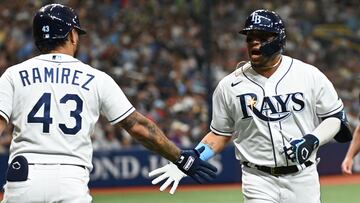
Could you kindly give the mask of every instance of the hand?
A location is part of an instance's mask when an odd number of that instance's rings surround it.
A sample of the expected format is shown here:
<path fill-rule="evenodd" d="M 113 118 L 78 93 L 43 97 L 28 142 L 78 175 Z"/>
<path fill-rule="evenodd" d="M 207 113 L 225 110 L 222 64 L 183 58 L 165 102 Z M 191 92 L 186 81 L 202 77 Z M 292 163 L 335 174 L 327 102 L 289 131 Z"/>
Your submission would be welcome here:
<path fill-rule="evenodd" d="M 200 154 L 204 151 L 205 147 L 202 147 L 197 150 L 195 149 L 189 150 L 185 150 L 181 151 L 180 157 L 174 162 L 173 163 L 183 172 L 187 175 L 191 177 L 196 181 L 199 183 L 202 183 L 210 181 L 215 178 L 217 170 L 214 166 L 207 162 L 200 159 Z"/>
<path fill-rule="evenodd" d="M 352 158 L 348 158 L 346 156 L 342 163 L 341 168 L 343 173 L 346 174 L 351 175 L 352 173 L 353 160 Z"/>
<path fill-rule="evenodd" d="M 176 165 L 170 162 L 170 163 L 160 168 L 158 168 L 154 170 L 149 173 L 149 177 L 153 177 L 156 176 L 156 177 L 153 181 L 152 179 L 152 184 L 155 185 L 160 182 L 167 178 L 167 180 L 161 185 L 160 190 L 160 191 L 164 191 L 173 181 L 173 184 L 169 192 L 170 194 L 174 194 L 181 179 L 187 176 L 179 169 L 178 169 Z"/>
<path fill-rule="evenodd" d="M 284 148 L 284 152 L 285 152 L 287 157 L 292 161 L 297 163 L 301 165 L 302 164 L 306 162 L 312 153 L 319 145 L 319 141 L 317 137 L 311 134 L 306 134 L 306 135 L 299 139 L 292 140 L 290 143 L 290 146 L 285 146 Z"/>

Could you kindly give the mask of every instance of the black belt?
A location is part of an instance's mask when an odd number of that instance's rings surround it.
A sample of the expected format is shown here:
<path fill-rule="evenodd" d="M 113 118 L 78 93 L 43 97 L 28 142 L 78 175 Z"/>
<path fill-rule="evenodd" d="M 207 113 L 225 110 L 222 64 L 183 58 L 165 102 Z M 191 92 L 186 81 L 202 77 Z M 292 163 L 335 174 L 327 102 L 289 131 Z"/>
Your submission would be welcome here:
<path fill-rule="evenodd" d="M 28 165 L 65 165 L 76 166 L 80 167 L 84 169 L 85 169 L 87 168 L 83 165 L 72 164 L 58 163 L 28 163 Z"/>
<path fill-rule="evenodd" d="M 299 170 L 298 166 L 294 165 L 289 166 L 271 167 L 255 165 L 245 161 L 246 162 L 242 162 L 243 165 L 250 168 L 255 168 L 259 170 L 275 176 L 284 175 L 285 175 L 298 172 Z M 312 165 L 314 163 L 310 161 L 307 161 L 303 164 L 307 167 Z"/>

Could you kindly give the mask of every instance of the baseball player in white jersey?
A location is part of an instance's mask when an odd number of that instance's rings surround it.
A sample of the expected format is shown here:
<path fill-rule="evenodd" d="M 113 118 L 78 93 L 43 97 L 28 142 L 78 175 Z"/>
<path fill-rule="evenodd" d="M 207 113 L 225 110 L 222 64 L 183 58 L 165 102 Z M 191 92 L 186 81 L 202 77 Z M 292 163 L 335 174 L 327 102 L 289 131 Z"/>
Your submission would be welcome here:
<path fill-rule="evenodd" d="M 104 115 L 114 126 L 124 128 L 135 138 L 149 149 L 160 154 L 177 165 L 180 169 L 200 183 L 211 179 L 215 176 L 216 168 L 199 158 L 199 154 L 202 150 L 186 150 L 182 151 L 166 138 L 162 131 L 152 122 L 135 110 L 120 88 L 110 76 L 85 64 L 74 58 L 79 42 L 79 35 L 86 33 L 80 26 L 79 20 L 72 8 L 58 4 L 51 4 L 43 7 L 35 14 L 33 22 L 33 32 L 36 46 L 42 54 L 7 69 L 0 79 L 0 135 L 10 121 L 14 126 L 13 138 L 10 149 L 9 163 L 3 203 L 50 203 L 54 202 L 73 203 L 85 203 L 93 201 L 88 190 L 89 173 L 92 168 L 92 147 L 90 138 L 100 114 Z"/>
<path fill-rule="evenodd" d="M 233 139 L 236 151 L 236 157 L 242 162 L 242 186 L 245 203 L 320 203 L 320 187 L 316 164 L 316 153 L 319 146 L 325 144 L 334 137 L 340 142 L 350 141 L 351 137 L 342 103 L 330 81 L 316 67 L 282 54 L 286 37 L 284 25 L 280 17 L 274 12 L 266 10 L 256 10 L 246 20 L 244 29 L 239 32 L 247 36 L 246 40 L 250 61 L 238 64 L 237 69 L 221 80 L 213 94 L 213 109 L 210 131 L 196 148 L 205 147 L 204 151 L 200 154 L 200 158 L 207 160 L 221 151 L 228 142 Z M 166 182 L 160 187 L 161 191 L 170 185 L 171 181 L 175 183 L 169 192 L 174 193 L 179 182 L 185 175 L 175 167 L 169 164 L 163 167 L 150 172 L 149 176 L 154 176 L 153 185 L 167 178 Z"/>

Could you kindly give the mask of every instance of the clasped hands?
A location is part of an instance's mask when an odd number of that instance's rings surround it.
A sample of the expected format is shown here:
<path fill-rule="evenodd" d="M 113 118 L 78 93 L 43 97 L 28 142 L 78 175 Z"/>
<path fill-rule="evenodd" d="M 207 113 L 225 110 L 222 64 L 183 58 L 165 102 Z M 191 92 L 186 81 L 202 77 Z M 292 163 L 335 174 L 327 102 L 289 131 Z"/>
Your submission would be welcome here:
<path fill-rule="evenodd" d="M 172 187 L 169 193 L 174 194 L 180 181 L 184 177 L 189 176 L 199 183 L 203 183 L 208 182 L 215 178 L 217 170 L 214 166 L 207 162 L 200 159 L 200 155 L 203 150 L 204 152 L 204 147 L 202 147 L 197 150 L 196 149 L 188 150 L 183 150 L 180 155 L 179 159 L 172 163 L 172 162 L 162 167 L 158 168 L 154 170 L 149 173 L 149 177 L 153 178 L 152 183 L 154 185 L 166 179 L 160 188 L 160 191 L 164 191 L 171 183 L 173 183 Z"/>

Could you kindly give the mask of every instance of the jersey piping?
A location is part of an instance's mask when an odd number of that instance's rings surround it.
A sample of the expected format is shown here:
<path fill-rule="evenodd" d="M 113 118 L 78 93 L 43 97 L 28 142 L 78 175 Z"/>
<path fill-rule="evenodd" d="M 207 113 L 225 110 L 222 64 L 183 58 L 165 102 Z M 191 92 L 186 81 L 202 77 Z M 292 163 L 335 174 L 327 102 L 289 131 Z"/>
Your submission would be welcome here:
<path fill-rule="evenodd" d="M 81 61 L 59 61 L 49 60 L 36 58 L 35 59 L 48 62 L 59 63 L 77 63 Z"/>
<path fill-rule="evenodd" d="M 289 72 L 292 66 L 294 59 L 293 61 L 293 57 L 291 60 L 290 66 L 289 66 L 287 71 L 286 72 L 281 78 L 276 85 L 275 90 L 276 96 L 278 93 L 278 86 L 282 80 Z M 289 161 L 288 158 L 284 152 L 285 161 L 286 159 L 286 163 L 287 167 L 289 165 Z M 281 131 L 282 129 L 282 123 L 280 119 L 279 123 L 279 127 Z M 284 147 L 285 145 L 285 141 L 283 136 L 282 135 L 282 141 Z M 279 108 L 279 104 L 277 104 L 278 109 Z"/>
<path fill-rule="evenodd" d="M 277 91 L 279 83 L 281 82 L 283 78 L 287 75 L 291 68 L 293 63 L 293 57 L 290 64 L 290 65 L 287 71 L 286 72 L 280 79 L 277 83 L 275 89 L 275 93 L 278 94 Z"/>
<path fill-rule="evenodd" d="M 210 126 L 211 130 L 218 134 L 228 134 L 230 135 L 234 132 L 229 132 L 221 131 L 215 128 L 211 125 Z"/>
<path fill-rule="evenodd" d="M 249 78 L 245 73 L 245 71 L 243 69 L 244 65 L 242 68 L 242 72 L 243 74 L 247 79 L 261 88 L 263 92 L 264 97 L 265 96 L 265 92 L 262 86 Z"/>
<path fill-rule="evenodd" d="M 0 110 L 0 113 L 4 115 L 4 117 L 5 115 L 7 120 L 9 123 L 10 118 L 4 111 Z"/>
<path fill-rule="evenodd" d="M 340 106 L 335 109 L 330 111 L 330 112 L 322 114 L 317 114 L 319 117 L 326 116 L 334 112 L 343 107 L 342 103 Z"/>
<path fill-rule="evenodd" d="M 133 107 L 132 107 L 129 109 L 124 113 L 118 117 L 114 119 L 111 121 L 109 122 L 113 123 L 125 115 L 130 111 L 135 108 Z"/>

